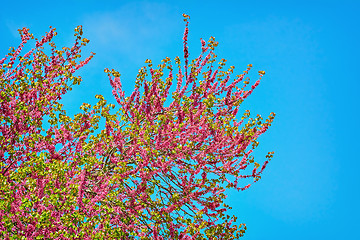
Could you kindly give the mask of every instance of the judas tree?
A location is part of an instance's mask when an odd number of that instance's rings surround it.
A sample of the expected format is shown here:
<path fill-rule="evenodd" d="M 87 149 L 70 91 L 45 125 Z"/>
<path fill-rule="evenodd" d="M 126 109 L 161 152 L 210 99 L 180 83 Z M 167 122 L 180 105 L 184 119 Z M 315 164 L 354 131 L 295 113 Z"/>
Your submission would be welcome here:
<path fill-rule="evenodd" d="M 5 239 L 41 239 L 45 238 L 58 239 L 236 239 L 242 236 L 246 229 L 245 223 L 236 224 L 237 217 L 225 214 L 231 207 L 225 204 L 225 188 L 246 189 L 251 185 L 245 179 L 257 182 L 274 152 L 269 153 L 261 164 L 256 162 L 251 154 L 258 145 L 258 137 L 266 131 L 273 121 L 274 112 L 264 122 L 260 115 L 251 119 L 248 109 L 238 121 L 237 116 L 241 104 L 259 84 L 264 72 L 259 70 L 259 79 L 249 87 L 248 71 L 253 67 L 249 64 L 247 70 L 231 79 L 235 67 L 225 68 L 226 59 L 216 60 L 215 49 L 218 44 L 212 36 L 207 43 L 201 39 L 201 54 L 190 62 L 187 43 L 189 16 L 183 14 L 186 25 L 183 39 L 184 49 L 184 59 L 176 57 L 174 63 L 167 56 L 156 68 L 149 59 L 136 76 L 134 93 L 125 98 L 118 71 L 106 69 L 117 105 L 107 103 L 103 96 L 96 95 L 98 102 L 94 106 L 85 103 L 80 107 L 81 112 L 72 117 L 68 116 L 60 103 L 61 97 L 83 79 L 73 74 L 94 56 L 92 55 L 81 62 L 81 49 L 90 41 L 84 38 L 81 26 L 75 29 L 75 45 L 57 50 L 53 37 L 57 34 L 53 28 L 27 53 L 21 56 L 22 48 L 34 36 L 25 28 L 20 31 L 22 42 L 17 49 L 11 48 L 6 57 L 1 60 L 0 77 L 0 159 L 1 170 L 0 179 L 0 236 Z M 99 123 L 102 118 L 106 126 L 100 132 Z M 49 127 L 44 129 L 44 118 L 48 119 Z"/>

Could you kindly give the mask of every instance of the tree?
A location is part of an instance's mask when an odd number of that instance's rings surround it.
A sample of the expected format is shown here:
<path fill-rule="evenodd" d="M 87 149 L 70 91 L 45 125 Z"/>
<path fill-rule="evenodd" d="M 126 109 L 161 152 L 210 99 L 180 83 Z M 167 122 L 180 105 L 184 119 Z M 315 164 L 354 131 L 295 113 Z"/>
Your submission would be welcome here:
<path fill-rule="evenodd" d="M 7 239 L 21 238 L 82 239 L 236 239 L 244 235 L 246 224 L 235 225 L 237 217 L 224 214 L 231 207 L 225 204 L 224 183 L 226 188 L 247 189 L 251 184 L 239 186 L 239 179 L 253 178 L 253 182 L 258 181 L 274 152 L 269 153 L 263 164 L 256 163 L 250 153 L 259 145 L 257 138 L 266 131 L 273 121 L 274 113 L 264 122 L 259 114 L 254 120 L 247 109 L 239 122 L 236 118 L 240 105 L 258 85 L 265 72 L 259 71 L 260 78 L 246 91 L 250 79 L 245 78 L 252 66 L 230 82 L 230 77 L 234 70 L 233 66 L 223 71 L 226 60 L 221 58 L 216 68 L 216 56 L 214 50 L 218 44 L 212 36 L 207 43 L 201 39 L 202 52 L 199 57 L 189 62 L 187 41 L 189 16 L 184 14 L 185 28 L 184 39 L 184 65 L 177 56 L 174 67 L 168 57 L 155 69 L 150 60 L 146 60 L 147 65 L 140 69 L 136 78 L 135 91 L 127 98 L 121 86 L 120 75 L 117 71 L 106 69 L 119 108 L 116 113 L 110 113 L 116 106 L 108 103 L 101 95 L 95 95 L 99 100 L 95 106 L 85 103 L 79 108 L 83 111 L 70 118 L 59 102 L 62 95 L 81 82 L 81 77 L 74 75 L 75 71 L 87 64 L 94 54 L 80 62 L 81 50 L 90 40 L 83 38 L 81 25 L 75 29 L 75 43 L 73 47 L 57 50 L 52 38 L 57 34 L 53 28 L 24 56 L 20 56 L 22 48 L 34 36 L 25 28 L 20 31 L 22 42 L 17 49 L 11 48 L 9 54 L 1 60 L 0 131 L 1 184 L 0 189 L 0 237 Z M 100 119 L 105 119 L 105 128 L 96 134 Z M 50 128 L 43 129 L 44 116 L 49 118 Z M 175 77 L 177 82 L 175 91 L 169 92 Z M 50 47 L 50 55 L 45 53 L 44 46 L 46 42 Z M 242 89 L 236 86 L 244 81 Z M 167 70 L 167 78 L 162 79 Z M 170 98 L 172 103 L 165 104 Z"/>

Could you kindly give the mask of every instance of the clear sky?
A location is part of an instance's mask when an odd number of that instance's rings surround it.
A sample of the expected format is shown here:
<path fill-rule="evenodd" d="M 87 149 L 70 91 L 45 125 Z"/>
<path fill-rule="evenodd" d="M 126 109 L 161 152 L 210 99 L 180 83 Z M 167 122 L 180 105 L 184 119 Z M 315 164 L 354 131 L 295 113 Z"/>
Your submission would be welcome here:
<path fill-rule="evenodd" d="M 95 94 L 103 94 L 107 100 L 114 101 L 106 74 L 102 72 L 105 67 L 117 69 L 122 75 L 121 79 L 128 96 L 132 91 L 137 71 L 148 57 L 157 65 L 165 57 L 182 56 L 182 37 L 184 30 L 182 12 L 191 16 L 189 37 L 191 58 L 196 58 L 200 51 L 200 37 L 206 40 L 213 35 L 219 43 L 217 51 L 219 58 L 227 58 L 229 65 L 235 65 L 235 74 L 243 73 L 249 63 L 253 64 L 253 80 L 255 82 L 258 70 L 265 70 L 266 74 L 259 86 L 243 105 L 241 110 L 249 109 L 254 117 L 257 113 L 266 117 L 271 111 L 277 114 L 274 123 L 266 134 L 262 135 L 255 157 L 263 160 L 268 151 L 276 151 L 273 160 L 268 166 L 261 180 L 244 192 L 228 191 L 227 203 L 234 208 L 229 212 L 238 216 L 238 221 L 247 223 L 248 229 L 244 238 L 250 240 L 271 239 L 360 239 L 359 202 L 360 165 L 359 148 L 359 106 L 360 6 L 360 1 L 275 1 L 159 1 L 86 1 L 17 1 L 1 2 L 0 19 L 0 57 L 4 55 L 10 46 L 16 47 L 20 42 L 17 28 L 27 27 L 39 38 L 52 26 L 57 28 L 58 35 L 55 39 L 59 46 L 69 46 L 73 41 L 73 29 L 78 25 L 83 25 L 84 34 L 90 41 L 87 52 L 95 52 L 96 56 L 80 73 L 85 80 L 64 98 L 63 103 L 70 114 L 77 113 L 82 102 L 95 103 Z"/>

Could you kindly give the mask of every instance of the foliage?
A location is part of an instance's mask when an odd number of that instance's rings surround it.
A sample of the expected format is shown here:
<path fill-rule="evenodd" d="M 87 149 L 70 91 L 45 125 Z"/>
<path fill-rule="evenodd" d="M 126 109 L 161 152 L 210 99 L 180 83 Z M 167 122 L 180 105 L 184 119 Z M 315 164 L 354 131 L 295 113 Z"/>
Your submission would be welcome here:
<path fill-rule="evenodd" d="M 108 104 L 102 95 L 95 95 L 99 102 L 93 106 L 85 103 L 80 107 L 82 111 L 72 118 L 67 115 L 59 101 L 62 95 L 81 82 L 81 77 L 74 75 L 75 71 L 87 64 L 94 54 L 80 62 L 81 49 L 90 41 L 83 37 L 81 25 L 75 29 L 75 45 L 58 51 L 52 39 L 56 34 L 53 28 L 24 56 L 20 56 L 23 46 L 34 36 L 25 28 L 20 31 L 22 42 L 17 49 L 11 48 L 9 54 L 0 61 L 0 113 L 0 168 L 0 237 L 7 239 L 33 238 L 77 239 L 236 239 L 244 235 L 246 224 L 234 224 L 237 218 L 224 214 L 231 207 L 225 204 L 224 182 L 227 188 L 246 190 L 250 185 L 239 186 L 239 179 L 252 178 L 256 183 L 274 153 L 268 153 L 265 163 L 256 163 L 250 153 L 258 146 L 257 138 L 266 131 L 273 121 L 274 112 L 263 123 L 260 114 L 253 120 L 247 110 L 239 122 L 235 119 L 240 105 L 258 85 L 265 72 L 259 71 L 260 78 L 246 91 L 250 79 L 245 78 L 252 66 L 232 80 L 233 66 L 224 70 L 226 59 L 221 59 L 216 68 L 216 56 L 214 50 L 218 44 L 212 36 L 207 43 L 201 39 L 202 51 L 200 56 L 190 62 L 187 43 L 189 16 L 183 14 L 186 24 L 184 36 L 184 65 L 177 56 L 174 65 L 168 57 L 154 69 L 151 60 L 146 60 L 147 65 L 140 69 L 136 79 L 135 91 L 127 98 L 121 86 L 120 75 L 117 71 L 106 69 L 119 109 L 112 115 L 115 104 Z M 101 119 L 105 120 L 105 128 L 95 135 Z M 45 117 L 49 118 L 50 128 L 43 130 L 43 121 Z M 175 91 L 169 94 L 174 78 L 177 82 Z M 51 54 L 45 54 L 44 44 L 49 44 Z M 247 168 L 252 168 L 249 174 L 242 174 Z M 237 87 L 243 81 L 243 88 Z M 164 80 L 165 71 L 169 72 Z M 234 182 L 228 179 L 234 177 Z"/>

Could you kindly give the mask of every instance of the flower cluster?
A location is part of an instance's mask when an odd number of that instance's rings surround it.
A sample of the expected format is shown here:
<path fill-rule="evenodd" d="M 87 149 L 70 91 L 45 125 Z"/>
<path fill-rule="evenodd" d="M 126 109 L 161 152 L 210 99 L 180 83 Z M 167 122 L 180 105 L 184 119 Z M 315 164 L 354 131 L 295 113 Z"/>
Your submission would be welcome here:
<path fill-rule="evenodd" d="M 186 24 L 184 36 L 184 66 L 179 57 L 175 57 L 175 65 L 166 57 L 155 69 L 150 59 L 146 60 L 147 65 L 140 69 L 135 81 L 135 89 L 129 97 L 125 97 L 118 71 L 106 69 L 119 110 L 112 114 L 115 104 L 108 104 L 102 95 L 95 95 L 99 102 L 93 106 L 85 103 L 79 108 L 83 111 L 72 118 L 67 116 L 58 100 L 74 85 L 80 83 L 81 78 L 73 75 L 76 70 L 88 63 L 93 55 L 83 61 L 75 62 L 80 56 L 80 48 L 90 41 L 82 37 L 82 27 L 75 28 L 76 41 L 73 47 L 57 51 L 52 39 L 56 34 L 53 28 L 27 55 L 19 56 L 24 44 L 33 37 L 26 29 L 21 30 L 22 42 L 17 50 L 11 49 L 10 53 L 1 61 L 0 130 L 1 185 L 0 190 L 0 237 L 7 238 L 14 236 L 31 238 L 78 239 L 236 239 L 242 236 L 246 229 L 245 224 L 235 224 L 237 218 L 225 214 L 230 207 L 223 202 L 226 198 L 224 184 L 226 188 L 247 189 L 252 183 L 240 185 L 240 180 L 251 179 L 256 183 L 273 155 L 269 153 L 263 164 L 256 163 L 250 153 L 258 146 L 258 137 L 267 131 L 274 118 L 273 112 L 264 123 L 261 115 L 250 119 L 250 112 L 246 111 L 239 122 L 236 117 L 241 104 L 259 84 L 265 72 L 259 71 L 260 78 L 246 91 L 249 81 L 246 76 L 251 67 L 231 81 L 234 66 L 225 69 L 226 59 L 221 59 L 217 67 L 214 50 L 218 44 L 212 36 L 207 44 L 201 39 L 202 52 L 199 57 L 189 62 L 187 41 L 189 16 L 183 15 Z M 49 117 L 50 128 L 45 132 L 42 125 L 44 116 Z M 101 118 L 105 119 L 105 129 L 95 134 Z M 48 42 L 51 48 L 51 54 L 46 55 L 42 48 Z M 174 78 L 177 82 L 175 90 L 170 92 Z M 17 58 L 19 63 L 14 67 Z"/>

